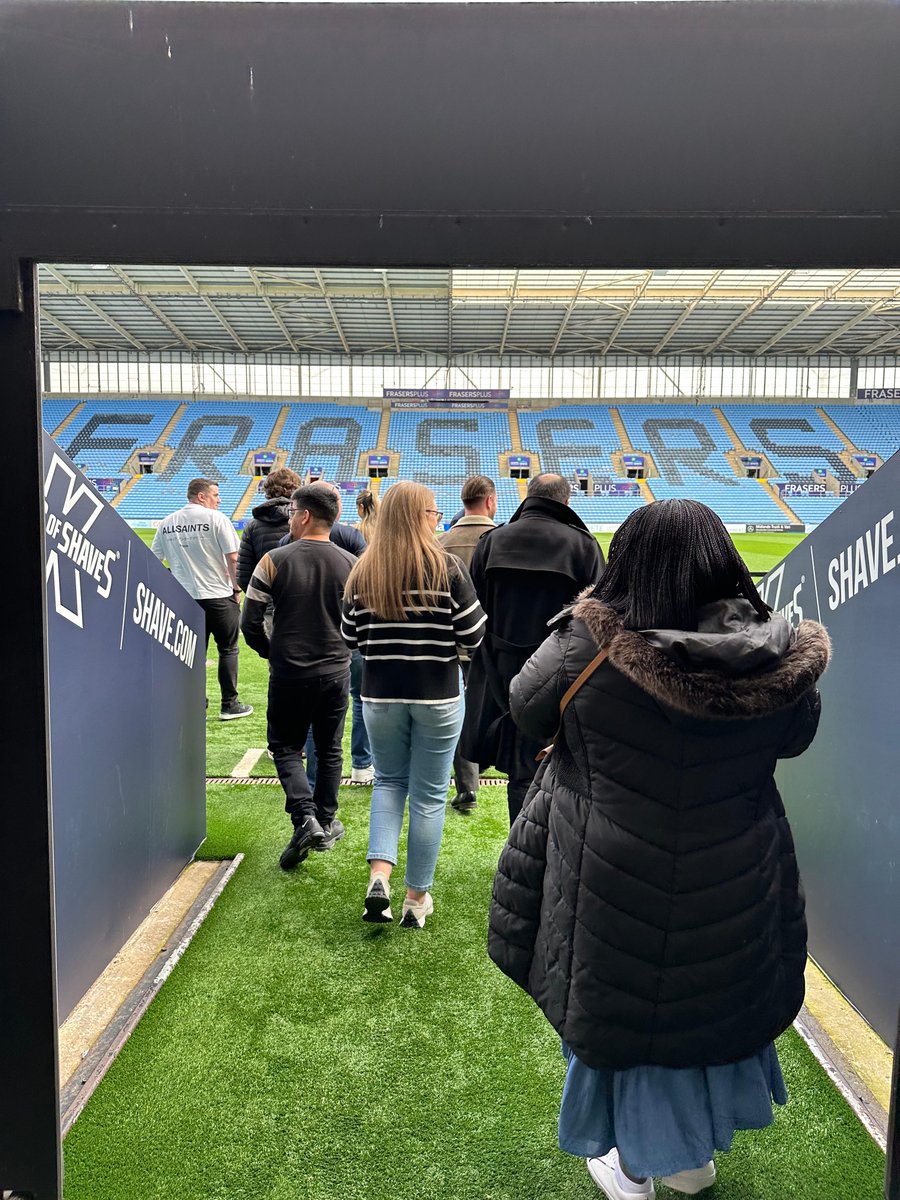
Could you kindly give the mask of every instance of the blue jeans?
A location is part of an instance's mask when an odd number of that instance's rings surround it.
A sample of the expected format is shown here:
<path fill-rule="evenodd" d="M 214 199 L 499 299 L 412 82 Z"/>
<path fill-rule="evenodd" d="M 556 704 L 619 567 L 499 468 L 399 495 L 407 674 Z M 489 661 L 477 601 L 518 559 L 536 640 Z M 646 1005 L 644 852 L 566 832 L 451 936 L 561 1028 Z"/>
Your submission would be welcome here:
<path fill-rule="evenodd" d="M 352 718 L 351 729 L 351 760 L 353 769 L 365 769 L 372 765 L 372 755 L 363 715 L 363 708 L 360 692 L 362 672 L 362 658 L 358 651 L 354 650 L 351 655 L 350 672 L 350 689 Z M 314 786 L 317 772 L 317 758 L 311 731 L 304 748 L 306 756 L 306 773 L 311 786 Z"/>
<path fill-rule="evenodd" d="M 363 706 L 374 758 L 375 778 L 372 794 L 368 860 L 378 859 L 396 864 L 401 828 L 408 795 L 410 811 L 405 886 L 415 891 L 425 891 L 432 885 L 443 829 L 451 768 L 464 714 L 464 703 L 461 697 L 441 704 L 365 702 Z"/>

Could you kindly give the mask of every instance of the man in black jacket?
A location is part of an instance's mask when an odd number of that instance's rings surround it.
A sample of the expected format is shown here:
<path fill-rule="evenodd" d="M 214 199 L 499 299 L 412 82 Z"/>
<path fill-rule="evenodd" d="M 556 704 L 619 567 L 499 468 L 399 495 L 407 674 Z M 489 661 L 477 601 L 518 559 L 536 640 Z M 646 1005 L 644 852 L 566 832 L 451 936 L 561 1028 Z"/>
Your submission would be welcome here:
<path fill-rule="evenodd" d="M 295 830 L 279 861 L 283 869 L 293 868 L 313 850 L 329 850 L 345 833 L 336 815 L 342 764 L 342 738 L 349 695 L 349 652 L 340 635 L 341 606 L 344 584 L 356 560 L 329 540 L 339 506 L 331 490 L 316 486 L 299 487 L 292 496 L 291 525 L 294 542 L 263 555 L 248 586 L 242 617 L 242 631 L 249 646 L 269 661 L 270 674 L 267 715 L 268 742 L 286 798 L 285 806 Z M 315 786 L 311 787 L 300 755 L 311 726 L 318 758 Z M 263 622 L 268 601 L 273 603 L 272 634 L 268 636 Z"/>
<path fill-rule="evenodd" d="M 302 484 L 301 478 L 290 468 L 282 467 L 271 471 L 261 486 L 266 499 L 252 509 L 252 519 L 245 525 L 240 543 L 237 567 L 237 579 L 240 587 L 246 594 L 254 569 L 264 554 L 275 548 L 289 531 L 290 519 L 289 507 L 291 494 Z"/>
<path fill-rule="evenodd" d="M 507 524 L 487 533 L 479 542 L 472 561 L 471 574 L 479 600 L 488 617 L 487 633 L 472 662 L 467 680 L 465 721 L 459 751 L 482 767 L 493 765 L 510 775 L 507 791 L 510 822 L 515 820 L 536 770 L 535 756 L 542 747 L 517 730 L 508 712 L 509 683 L 549 634 L 547 623 L 584 588 L 597 582 L 605 566 L 598 542 L 569 506 L 569 484 L 559 475 L 544 474 L 530 480 L 527 497 Z"/>

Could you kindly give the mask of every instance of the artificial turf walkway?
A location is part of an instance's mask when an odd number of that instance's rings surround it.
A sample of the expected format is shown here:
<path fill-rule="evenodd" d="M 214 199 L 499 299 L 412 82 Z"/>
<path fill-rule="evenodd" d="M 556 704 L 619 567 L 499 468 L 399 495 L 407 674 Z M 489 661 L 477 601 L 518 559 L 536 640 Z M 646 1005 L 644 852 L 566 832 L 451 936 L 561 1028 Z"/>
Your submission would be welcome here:
<path fill-rule="evenodd" d="M 331 854 L 314 855 L 294 873 L 281 873 L 276 860 L 289 832 L 278 787 L 223 785 L 209 789 L 209 835 L 200 856 L 216 858 L 245 852 L 244 862 L 65 1142 L 67 1200 L 412 1200 L 587 1200 L 598 1195 L 582 1163 L 556 1150 L 555 1125 L 564 1072 L 558 1041 L 532 1003 L 491 965 L 485 953 L 486 917 L 493 872 L 506 831 L 505 792 L 482 788 L 478 811 L 467 817 L 450 811 L 434 889 L 436 912 L 422 933 L 361 923 L 369 788 L 343 788 L 340 807 L 349 835 Z M 769 1131 L 738 1134 L 733 1152 L 720 1158 L 715 1200 L 880 1200 L 885 1160 L 792 1030 L 779 1044 L 791 1099 Z M 264 746 L 264 665 L 242 648 L 241 695 L 257 706 L 252 718 L 232 723 L 209 722 L 209 773 L 228 773 L 249 746 Z"/>

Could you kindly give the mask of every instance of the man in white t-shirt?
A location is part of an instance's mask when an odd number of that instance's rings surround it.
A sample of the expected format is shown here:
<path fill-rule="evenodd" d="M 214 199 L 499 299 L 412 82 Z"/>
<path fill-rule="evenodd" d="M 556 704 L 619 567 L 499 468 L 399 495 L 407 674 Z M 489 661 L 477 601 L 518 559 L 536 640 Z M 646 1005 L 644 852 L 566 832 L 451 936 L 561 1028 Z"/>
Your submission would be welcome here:
<path fill-rule="evenodd" d="M 221 691 L 220 720 L 232 720 L 252 714 L 253 708 L 240 702 L 237 690 L 239 650 L 240 606 L 236 570 L 239 542 L 232 524 L 218 509 L 220 501 L 218 484 L 209 479 L 197 478 L 190 481 L 187 493 L 188 504 L 166 517 L 159 525 L 151 549 L 158 558 L 167 562 L 172 574 L 206 612 L 206 646 L 211 635 L 215 638 L 219 656 L 218 679 Z"/>

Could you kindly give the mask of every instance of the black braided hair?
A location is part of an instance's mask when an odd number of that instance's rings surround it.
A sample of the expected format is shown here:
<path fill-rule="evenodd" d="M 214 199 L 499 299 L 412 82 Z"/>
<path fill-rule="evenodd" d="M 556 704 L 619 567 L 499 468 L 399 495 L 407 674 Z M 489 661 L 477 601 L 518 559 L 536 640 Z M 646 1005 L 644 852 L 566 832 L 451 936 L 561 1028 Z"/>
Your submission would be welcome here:
<path fill-rule="evenodd" d="M 689 499 L 671 499 L 652 503 L 633 512 L 616 532 L 609 547 L 606 570 L 593 592 L 594 597 L 617 611 L 628 629 L 666 628 L 684 630 L 697 629 L 697 609 L 716 600 L 739 597 L 747 599 L 759 615 L 767 620 L 771 611 L 760 596 L 741 557 L 718 515 L 703 503 Z"/>

